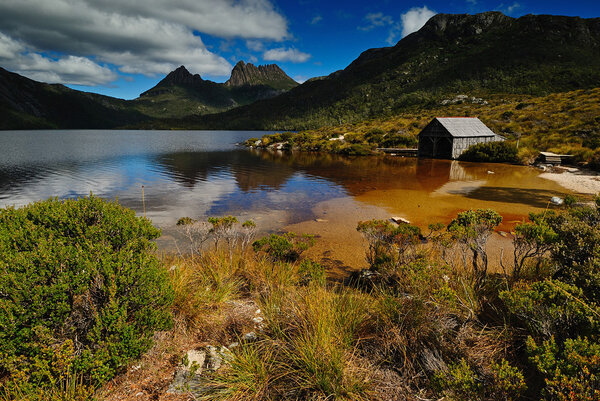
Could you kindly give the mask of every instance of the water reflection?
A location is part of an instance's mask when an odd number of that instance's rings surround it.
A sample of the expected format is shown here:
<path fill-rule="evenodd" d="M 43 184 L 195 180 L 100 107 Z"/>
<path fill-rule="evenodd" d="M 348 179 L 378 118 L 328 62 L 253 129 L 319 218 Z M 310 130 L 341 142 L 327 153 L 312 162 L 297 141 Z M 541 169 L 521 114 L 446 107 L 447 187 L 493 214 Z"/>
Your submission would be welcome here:
<path fill-rule="evenodd" d="M 315 206 L 327 200 L 347 198 L 383 208 L 390 214 L 405 215 L 415 221 L 425 223 L 445 218 L 458 210 L 473 207 L 493 207 L 515 215 L 525 215 L 534 208 L 544 207 L 551 196 L 564 194 L 564 190 L 549 181 L 539 179 L 536 170 L 517 166 L 462 163 L 454 161 L 388 157 L 344 157 L 339 155 L 250 151 L 237 147 L 236 143 L 261 134 L 256 132 L 142 131 L 23 131 L 19 132 L 0 132 L 0 206 L 25 204 L 50 197 L 68 198 L 86 195 L 91 192 L 106 198 L 118 198 L 121 203 L 142 213 L 141 185 L 145 187 L 147 215 L 159 226 L 170 226 L 181 216 L 199 217 L 228 214 L 264 219 L 264 225 L 271 228 L 315 218 Z"/>

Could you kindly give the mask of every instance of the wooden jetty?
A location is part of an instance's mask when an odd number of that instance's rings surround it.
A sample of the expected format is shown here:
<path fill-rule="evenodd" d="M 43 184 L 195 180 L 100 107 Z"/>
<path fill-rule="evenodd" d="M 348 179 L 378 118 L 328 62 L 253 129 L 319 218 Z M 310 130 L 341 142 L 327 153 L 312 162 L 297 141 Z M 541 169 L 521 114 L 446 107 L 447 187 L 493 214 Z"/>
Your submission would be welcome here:
<path fill-rule="evenodd" d="M 377 148 L 378 151 L 389 154 L 393 154 L 398 156 L 413 157 L 417 157 L 418 155 L 418 149 L 414 148 Z"/>

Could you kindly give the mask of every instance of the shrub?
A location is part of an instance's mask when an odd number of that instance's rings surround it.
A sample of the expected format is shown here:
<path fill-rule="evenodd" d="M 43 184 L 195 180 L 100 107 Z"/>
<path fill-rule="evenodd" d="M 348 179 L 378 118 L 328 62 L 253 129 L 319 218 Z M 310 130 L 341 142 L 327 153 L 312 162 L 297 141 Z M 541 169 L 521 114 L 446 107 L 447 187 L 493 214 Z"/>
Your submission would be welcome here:
<path fill-rule="evenodd" d="M 544 400 L 557 400 L 590 401 L 600 399 L 600 344 L 592 342 L 585 338 L 567 339 L 563 347 L 559 347 L 553 337 L 539 345 L 530 337 L 527 342 L 527 350 L 530 356 L 530 360 L 534 365 L 545 377 L 546 387 L 543 392 Z"/>
<path fill-rule="evenodd" d="M 395 225 L 388 221 L 380 220 L 371 220 L 358 222 L 357 229 L 367 240 L 369 244 L 367 254 L 367 261 L 372 268 L 381 270 L 390 269 L 394 270 L 396 266 L 408 262 L 414 257 L 415 251 L 415 246 L 420 242 L 421 232 L 418 227 L 404 223 Z"/>
<path fill-rule="evenodd" d="M 491 365 L 492 375 L 492 392 L 495 393 L 495 399 L 510 400 L 517 400 L 527 388 L 523 373 L 518 368 L 511 366 L 509 362 L 504 359 L 499 363 L 495 363 Z"/>
<path fill-rule="evenodd" d="M 281 261 L 292 262 L 298 260 L 302 252 L 314 245 L 314 236 L 305 234 L 299 237 L 295 233 L 289 232 L 282 235 L 271 234 L 270 236 L 261 238 L 253 243 L 253 247 L 256 253 L 262 251 L 274 260 Z"/>
<path fill-rule="evenodd" d="M 298 270 L 298 274 L 301 275 L 303 281 L 307 282 L 311 282 L 315 283 L 319 285 L 325 285 L 326 279 L 325 268 L 321 264 L 312 261 L 306 258 L 300 265 Z"/>
<path fill-rule="evenodd" d="M 480 399 L 480 394 L 482 387 L 479 379 L 464 358 L 457 363 L 450 365 L 447 371 L 440 372 L 434 377 L 433 382 L 434 386 L 438 387 L 444 393 L 453 396 L 451 399 L 460 400 L 476 400 Z"/>
<path fill-rule="evenodd" d="M 170 305 L 173 297 L 166 273 L 153 253 L 155 246 L 151 241 L 161 233 L 144 218 L 137 218 L 134 212 L 114 203 L 91 196 L 75 200 L 60 201 L 56 199 L 35 203 L 19 209 L 9 208 L 0 210 L 0 292 L 0 371 L 4 376 L 40 387 L 54 383 L 58 374 L 81 373 L 89 383 L 97 384 L 105 382 L 124 369 L 129 361 L 140 356 L 151 344 L 154 331 L 168 328 L 171 323 Z M 73 349 L 72 343 L 77 351 L 68 356 L 69 361 L 57 372 L 53 356 L 61 349 Z"/>
<path fill-rule="evenodd" d="M 182 226 L 194 224 L 196 221 L 196 220 L 189 217 L 182 217 L 178 219 L 176 225 L 178 226 Z"/>
<path fill-rule="evenodd" d="M 472 262 L 474 278 L 478 286 L 482 284 L 487 274 L 488 260 L 486 248 L 487 242 L 493 231 L 502 221 L 502 216 L 493 210 L 489 209 L 477 209 L 459 213 L 456 218 L 451 221 L 447 229 L 459 243 L 461 243 L 472 252 Z"/>
<path fill-rule="evenodd" d="M 359 143 L 354 143 L 347 146 L 342 147 L 339 152 L 339 153 L 347 155 L 361 156 L 365 156 L 373 154 L 373 146 L 371 145 Z"/>
<path fill-rule="evenodd" d="M 459 159 L 464 161 L 479 162 L 504 163 L 513 163 L 518 161 L 518 152 L 516 148 L 513 144 L 506 142 L 489 142 L 487 143 L 481 143 L 470 146 L 467 150 L 460 155 Z"/>

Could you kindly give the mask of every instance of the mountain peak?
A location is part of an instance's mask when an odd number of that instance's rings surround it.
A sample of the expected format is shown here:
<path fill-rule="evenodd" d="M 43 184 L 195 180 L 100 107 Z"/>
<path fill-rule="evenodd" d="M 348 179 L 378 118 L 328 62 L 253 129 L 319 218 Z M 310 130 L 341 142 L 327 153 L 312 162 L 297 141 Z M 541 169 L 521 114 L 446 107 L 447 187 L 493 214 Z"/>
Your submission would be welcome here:
<path fill-rule="evenodd" d="M 198 73 L 193 75 L 187 70 L 185 66 L 182 65 L 176 69 L 168 74 L 158 85 L 165 84 L 187 85 L 191 85 L 204 81 Z"/>
<path fill-rule="evenodd" d="M 505 15 L 498 11 L 490 11 L 476 14 L 437 14 L 430 18 L 425 25 L 421 29 L 410 36 L 421 37 L 442 36 L 451 37 L 469 35 L 478 35 L 488 30 L 494 26 L 506 23 L 515 19 Z"/>
<path fill-rule="evenodd" d="M 240 60 L 234 67 L 229 80 L 225 82 L 225 86 L 232 87 L 238 87 L 248 85 L 250 86 L 263 85 L 272 87 L 276 89 L 290 89 L 298 84 L 283 71 L 280 67 L 275 64 L 262 65 L 256 66 L 251 63 L 246 63 Z"/>

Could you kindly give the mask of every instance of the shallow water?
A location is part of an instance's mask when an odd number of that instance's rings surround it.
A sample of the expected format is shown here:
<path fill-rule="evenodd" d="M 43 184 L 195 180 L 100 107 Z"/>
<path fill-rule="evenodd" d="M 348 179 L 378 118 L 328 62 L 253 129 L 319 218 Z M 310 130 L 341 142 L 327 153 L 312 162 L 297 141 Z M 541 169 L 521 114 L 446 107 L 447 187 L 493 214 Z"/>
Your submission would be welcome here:
<path fill-rule="evenodd" d="M 553 182 L 539 177 L 539 171 L 530 167 L 393 157 L 348 157 L 318 154 L 250 151 L 235 145 L 245 139 L 261 136 L 263 132 L 239 131 L 74 131 L 0 131 L 0 207 L 11 205 L 19 206 L 48 197 L 69 198 L 94 194 L 111 199 L 118 198 L 119 202 L 143 215 L 142 190 L 144 185 L 146 215 L 157 225 L 165 229 L 161 246 L 168 247 L 168 242 L 173 240 L 173 226 L 179 217 L 202 218 L 213 215 L 235 215 L 242 219 L 254 218 L 263 231 L 291 228 L 299 230 L 310 229 L 320 235 L 328 231 L 331 237 L 356 236 L 356 222 L 361 219 L 401 216 L 423 227 L 438 221 L 447 222 L 459 211 L 471 208 L 492 207 L 506 218 L 502 229 L 507 230 L 530 212 L 545 209 L 551 196 L 564 196 L 568 191 Z M 318 225 L 305 224 L 317 218 L 328 221 Z"/>

